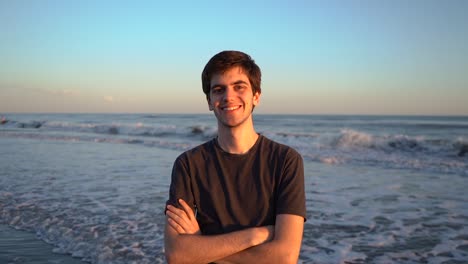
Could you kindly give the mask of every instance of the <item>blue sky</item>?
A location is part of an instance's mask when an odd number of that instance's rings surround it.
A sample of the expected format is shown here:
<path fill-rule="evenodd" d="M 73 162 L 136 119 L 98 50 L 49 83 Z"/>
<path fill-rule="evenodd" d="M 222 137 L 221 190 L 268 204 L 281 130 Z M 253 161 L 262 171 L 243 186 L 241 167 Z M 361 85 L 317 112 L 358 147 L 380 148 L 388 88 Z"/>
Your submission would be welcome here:
<path fill-rule="evenodd" d="M 391 114 L 468 115 L 468 1 L 458 0 L 438 1 L 225 1 L 94 1 L 0 0 L 0 113 L 13 112 L 84 112 L 207 113 L 208 109 L 201 88 L 200 74 L 206 62 L 216 53 L 223 50 L 241 50 L 251 55 L 263 70 L 261 105 L 255 109 L 259 113 L 337 114 Z"/>

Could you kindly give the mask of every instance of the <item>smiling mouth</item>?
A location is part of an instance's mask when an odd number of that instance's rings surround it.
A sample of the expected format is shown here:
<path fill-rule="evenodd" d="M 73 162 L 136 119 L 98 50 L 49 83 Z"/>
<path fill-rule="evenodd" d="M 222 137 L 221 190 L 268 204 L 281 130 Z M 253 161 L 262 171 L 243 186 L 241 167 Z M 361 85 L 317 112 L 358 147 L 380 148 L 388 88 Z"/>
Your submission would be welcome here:
<path fill-rule="evenodd" d="M 233 111 L 238 109 L 242 106 L 239 105 L 237 106 L 223 107 L 222 106 L 222 110 L 227 111 Z"/>

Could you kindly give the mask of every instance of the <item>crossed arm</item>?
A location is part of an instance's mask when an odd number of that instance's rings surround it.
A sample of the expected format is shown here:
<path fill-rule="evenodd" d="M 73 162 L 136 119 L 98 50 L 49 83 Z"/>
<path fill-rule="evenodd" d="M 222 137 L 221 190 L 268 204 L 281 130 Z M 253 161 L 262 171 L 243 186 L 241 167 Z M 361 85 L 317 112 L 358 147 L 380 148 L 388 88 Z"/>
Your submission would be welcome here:
<path fill-rule="evenodd" d="M 253 227 L 242 230 L 224 234 L 210 236 L 201 234 L 199 227 L 192 210 L 183 200 L 179 200 L 182 210 L 169 205 L 167 208 L 167 212 L 165 232 L 165 252 L 168 263 L 207 263 L 211 262 L 224 263 L 297 263 L 302 238 L 303 228 L 303 218 L 299 216 L 287 214 L 277 215 L 275 226 Z"/>

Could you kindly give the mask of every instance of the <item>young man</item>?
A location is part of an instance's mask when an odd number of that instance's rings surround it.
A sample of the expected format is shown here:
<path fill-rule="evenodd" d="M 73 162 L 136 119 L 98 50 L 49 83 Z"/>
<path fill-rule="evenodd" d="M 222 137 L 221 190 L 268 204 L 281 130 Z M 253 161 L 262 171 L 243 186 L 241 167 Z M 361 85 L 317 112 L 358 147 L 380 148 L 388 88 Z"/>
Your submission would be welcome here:
<path fill-rule="evenodd" d="M 182 154 L 176 160 L 173 167 L 169 198 L 166 209 L 165 246 L 165 253 L 168 263 L 297 263 L 300 249 L 305 218 L 304 170 L 301 156 L 292 148 L 272 141 L 256 132 L 253 125 L 252 112 L 259 102 L 261 94 L 261 71 L 249 55 L 238 51 L 223 51 L 211 58 L 202 72 L 202 86 L 207 99 L 209 110 L 214 112 L 218 125 L 218 134 L 216 138 Z"/>

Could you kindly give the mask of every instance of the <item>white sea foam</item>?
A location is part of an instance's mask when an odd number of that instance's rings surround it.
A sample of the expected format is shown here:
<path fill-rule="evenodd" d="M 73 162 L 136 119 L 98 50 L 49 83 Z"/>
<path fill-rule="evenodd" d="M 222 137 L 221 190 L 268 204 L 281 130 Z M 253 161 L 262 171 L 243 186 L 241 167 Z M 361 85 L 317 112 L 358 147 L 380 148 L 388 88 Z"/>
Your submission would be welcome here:
<path fill-rule="evenodd" d="M 153 116 L 118 116 L 113 121 L 107 115 L 77 116 L 19 116 L 9 119 L 25 123 L 41 120 L 42 124 L 38 129 L 33 126 L 18 127 L 12 123 L 0 126 L 0 154 L 3 158 L 0 168 L 0 222 L 36 233 L 39 238 L 55 246 L 54 252 L 70 254 L 93 263 L 153 263 L 164 262 L 163 243 L 164 204 L 167 197 L 172 162 L 180 152 L 201 143 L 216 134 L 213 123 L 209 123 L 208 118 L 197 116 L 168 117 L 163 115 Z M 438 263 L 446 261 L 467 262 L 468 226 L 468 201 L 465 195 L 468 157 L 458 154 L 466 144 L 465 130 L 456 130 L 460 124 L 450 124 L 450 134 L 445 130 L 430 130 L 430 125 L 406 125 L 405 131 L 393 128 L 397 122 L 379 129 L 373 126 L 379 122 L 375 118 L 355 121 L 347 119 L 309 121 L 302 116 L 286 121 L 277 117 L 268 117 L 266 123 L 259 120 L 261 132 L 274 140 L 293 146 L 303 154 L 305 163 L 308 219 L 306 223 L 300 261 L 304 263 Z"/>
<path fill-rule="evenodd" d="M 400 133 L 393 128 L 398 125 L 390 119 L 385 123 L 375 119 L 369 119 L 367 125 L 362 119 L 352 123 L 349 118 L 343 124 L 351 127 L 338 128 L 339 123 L 326 122 L 328 129 L 318 122 L 306 125 L 299 130 L 290 120 L 283 125 L 273 126 L 267 125 L 259 126 L 258 130 L 273 139 L 297 148 L 306 157 L 329 164 L 340 164 L 348 162 L 364 162 L 396 168 L 412 168 L 434 170 L 441 167 L 443 172 L 449 172 L 453 167 L 453 173 L 463 173 L 468 170 L 466 165 L 468 154 L 468 145 L 466 132 L 455 133 L 451 136 L 452 131 L 437 131 L 437 135 L 432 131 L 426 131 L 429 126 L 428 119 L 423 122 L 425 130 L 410 130 L 408 134 Z M 131 116 L 119 117 L 114 120 L 102 119 L 109 116 L 95 116 L 86 121 L 75 118 L 67 118 L 58 116 L 38 116 L 29 119 L 19 116 L 18 120 L 12 119 L 0 127 L 0 135 L 57 140 L 82 141 L 92 140 L 96 142 L 140 144 L 148 146 L 167 147 L 171 149 L 178 148 L 177 143 L 183 142 L 182 148 L 187 149 L 216 136 L 216 125 L 205 119 L 196 116 L 190 120 L 188 116 L 182 116 L 180 120 L 172 120 L 163 116 L 132 118 Z M 431 126 L 437 129 L 464 127 L 466 123 L 449 123 L 438 120 Z M 364 130 L 371 124 L 389 125 L 388 133 L 385 127 L 377 132 Z M 408 119 L 401 122 L 405 129 L 414 127 L 409 121 L 418 124 L 418 120 Z"/>

